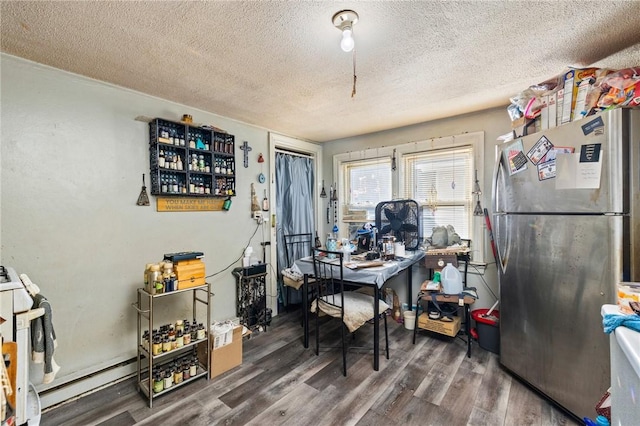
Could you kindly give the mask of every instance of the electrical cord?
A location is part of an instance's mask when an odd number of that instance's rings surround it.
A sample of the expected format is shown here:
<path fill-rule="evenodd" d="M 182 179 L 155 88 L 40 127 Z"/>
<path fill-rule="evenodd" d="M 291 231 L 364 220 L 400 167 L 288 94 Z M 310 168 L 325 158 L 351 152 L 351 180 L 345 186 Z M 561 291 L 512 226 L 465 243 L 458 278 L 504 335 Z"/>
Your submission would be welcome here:
<path fill-rule="evenodd" d="M 254 231 L 254 232 L 249 239 L 249 241 L 242 251 L 242 254 L 230 264 L 224 268 L 206 277 L 207 278 L 213 277 L 220 274 L 225 271 L 231 267 L 236 263 L 241 260 L 244 255 L 245 250 L 249 247 L 251 241 L 256 234 L 258 229 L 262 226 L 259 223 Z M 266 263 L 274 274 L 276 273 L 271 263 Z M 277 296 L 265 294 L 266 297 L 271 298 L 277 298 Z M 263 241 L 264 239 L 264 231 L 263 233 Z"/>
<path fill-rule="evenodd" d="M 242 251 L 241 255 L 230 264 L 224 268 L 212 274 L 205 277 L 206 278 L 208 278 L 216 276 L 225 271 L 231 267 L 243 258 L 245 250 L 249 247 L 251 241 L 256 234 L 259 228 L 260 228 L 260 224 L 259 223 L 256 227 L 247 244 Z"/>

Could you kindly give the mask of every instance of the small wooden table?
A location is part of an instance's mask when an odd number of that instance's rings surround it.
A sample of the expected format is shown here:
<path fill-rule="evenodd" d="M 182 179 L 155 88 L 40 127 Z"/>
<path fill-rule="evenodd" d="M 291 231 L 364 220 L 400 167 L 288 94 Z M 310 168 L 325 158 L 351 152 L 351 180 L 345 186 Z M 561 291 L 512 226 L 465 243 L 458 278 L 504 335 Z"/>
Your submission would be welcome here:
<path fill-rule="evenodd" d="M 466 335 L 467 349 L 467 357 L 471 358 L 471 339 L 470 316 L 470 306 L 475 302 L 476 298 L 463 292 L 462 300 L 460 295 L 452 295 L 431 291 L 424 291 L 424 290 L 419 293 L 417 300 L 417 306 L 421 300 L 425 300 L 429 301 L 433 300 L 433 295 L 435 295 L 435 300 L 439 303 L 454 303 L 458 305 L 458 308 L 464 308 L 465 327 L 464 334 Z M 416 315 L 413 337 L 413 344 L 415 344 L 417 331 L 418 331 L 419 327 L 418 315 Z"/>

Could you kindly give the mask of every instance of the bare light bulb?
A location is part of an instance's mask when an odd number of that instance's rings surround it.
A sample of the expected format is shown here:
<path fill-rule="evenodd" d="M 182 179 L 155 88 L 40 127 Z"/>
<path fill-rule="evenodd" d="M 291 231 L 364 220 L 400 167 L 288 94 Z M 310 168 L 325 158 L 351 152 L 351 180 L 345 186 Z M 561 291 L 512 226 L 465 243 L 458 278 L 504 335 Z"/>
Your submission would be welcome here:
<path fill-rule="evenodd" d="M 353 40 L 352 34 L 352 30 L 349 28 L 345 28 L 343 31 L 343 36 L 340 45 L 343 51 L 348 52 L 352 51 L 355 45 L 354 38 Z"/>

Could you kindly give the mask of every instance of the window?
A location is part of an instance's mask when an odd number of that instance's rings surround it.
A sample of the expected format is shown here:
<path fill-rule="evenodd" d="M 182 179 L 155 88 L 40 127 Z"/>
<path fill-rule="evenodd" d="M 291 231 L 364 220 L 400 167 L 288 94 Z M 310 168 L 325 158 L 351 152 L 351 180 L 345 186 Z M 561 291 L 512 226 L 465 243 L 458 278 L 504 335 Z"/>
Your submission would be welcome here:
<path fill-rule="evenodd" d="M 365 210 L 369 211 L 373 214 L 376 205 L 381 201 L 391 199 L 391 161 L 388 157 L 380 159 L 357 161 L 345 163 L 346 186 L 347 202 L 349 209 L 356 210 Z"/>
<path fill-rule="evenodd" d="M 344 189 L 345 207 L 341 215 L 343 223 L 348 225 L 349 232 L 349 238 L 354 238 L 357 230 L 365 223 L 373 223 L 375 219 L 375 207 L 379 202 L 392 199 L 392 174 L 390 157 L 351 161 L 342 163 L 341 171 L 343 176 L 340 180 Z M 365 216 L 362 212 L 367 212 Z"/>
<path fill-rule="evenodd" d="M 423 236 L 429 236 L 434 226 L 441 226 L 452 225 L 461 238 L 472 239 L 471 233 L 473 209 L 472 198 L 473 185 L 472 178 L 473 152 L 472 145 L 410 154 L 403 156 L 405 183 L 404 193 L 408 198 L 416 200 L 422 207 L 422 218 Z"/>
<path fill-rule="evenodd" d="M 338 154 L 334 156 L 334 175 L 337 175 L 340 192 L 336 214 L 341 237 L 355 238 L 355 232 L 365 223 L 375 223 L 375 206 L 380 202 L 397 199 L 412 199 L 418 202 L 422 210 L 421 225 L 423 238 L 431 236 L 433 227 L 452 225 L 462 239 L 472 239 L 472 251 L 474 260 L 483 261 L 485 252 L 483 216 L 473 216 L 476 200 L 474 196 L 476 173 L 479 180 L 483 183 L 483 169 L 476 166 L 484 161 L 484 132 L 475 132 L 386 147 L 367 149 L 359 153 L 360 158 L 352 160 L 353 153 Z M 333 219 L 334 212 L 331 212 L 331 224 Z M 397 164 L 395 171 L 391 165 Z M 366 217 L 361 212 L 366 210 Z M 485 203 L 481 197 L 481 205 Z"/>

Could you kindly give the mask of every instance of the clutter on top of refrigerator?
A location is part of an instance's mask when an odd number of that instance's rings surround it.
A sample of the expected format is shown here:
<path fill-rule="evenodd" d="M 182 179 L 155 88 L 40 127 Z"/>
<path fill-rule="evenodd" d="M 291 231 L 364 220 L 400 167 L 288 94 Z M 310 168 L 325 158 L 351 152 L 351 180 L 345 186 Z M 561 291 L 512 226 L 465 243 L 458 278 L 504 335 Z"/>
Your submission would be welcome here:
<path fill-rule="evenodd" d="M 521 136 L 538 131 L 556 127 L 608 109 L 620 107 L 634 107 L 640 105 L 640 66 L 618 70 L 594 68 L 569 68 L 553 78 L 529 87 L 511 98 L 511 103 L 507 109 L 514 129 L 521 129 Z M 533 125 L 535 130 L 528 130 Z"/>

